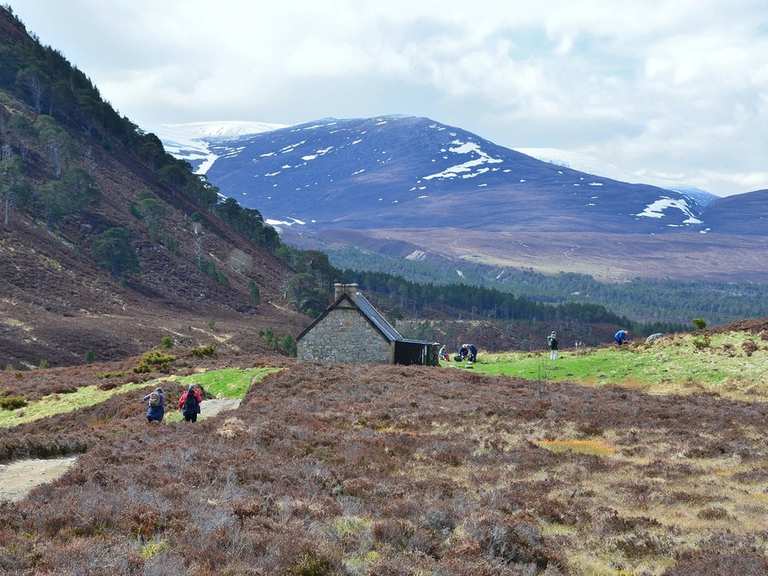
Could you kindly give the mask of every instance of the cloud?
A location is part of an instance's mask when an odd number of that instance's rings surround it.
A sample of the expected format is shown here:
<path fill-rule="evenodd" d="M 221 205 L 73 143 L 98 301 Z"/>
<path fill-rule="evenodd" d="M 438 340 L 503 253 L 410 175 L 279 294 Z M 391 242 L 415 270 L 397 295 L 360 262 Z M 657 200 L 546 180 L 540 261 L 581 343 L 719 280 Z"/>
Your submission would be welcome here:
<path fill-rule="evenodd" d="M 472 4 L 457 0 L 396 0 L 374 3 L 356 1 L 259 3 L 245 0 L 166 0 L 112 0 L 108 8 L 99 0 L 17 0 L 10 3 L 42 40 L 58 47 L 97 82 L 105 95 L 122 111 L 149 128 L 161 123 L 215 119 L 242 119 L 291 123 L 327 116 L 374 115 L 393 112 L 422 114 L 472 130 L 505 145 L 561 148 L 603 159 L 606 167 L 616 165 L 625 173 L 645 175 L 654 184 L 669 181 L 662 175 L 675 174 L 687 182 L 723 194 L 742 192 L 752 187 L 768 187 L 764 169 L 768 145 L 768 15 L 763 0 L 735 0 L 726 4 L 717 0 L 551 0 L 534 3 L 493 0 Z"/>

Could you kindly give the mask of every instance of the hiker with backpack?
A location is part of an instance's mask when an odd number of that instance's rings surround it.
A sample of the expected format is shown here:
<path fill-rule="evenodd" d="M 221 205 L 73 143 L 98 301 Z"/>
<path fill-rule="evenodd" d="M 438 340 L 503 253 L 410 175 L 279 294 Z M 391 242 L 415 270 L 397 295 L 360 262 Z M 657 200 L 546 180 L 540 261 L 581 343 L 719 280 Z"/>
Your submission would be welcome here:
<path fill-rule="evenodd" d="M 165 408 L 165 400 L 162 388 L 157 388 L 148 395 L 144 396 L 143 401 L 147 403 L 147 411 L 146 416 L 148 423 L 156 422 L 160 423 L 163 420 Z"/>
<path fill-rule="evenodd" d="M 187 390 L 182 394 L 179 400 L 178 406 L 181 411 L 186 422 L 196 422 L 197 417 L 201 410 L 200 405 L 203 399 L 202 389 L 198 386 L 193 384 L 188 386 Z"/>
<path fill-rule="evenodd" d="M 550 351 L 550 360 L 558 360 L 558 353 L 559 345 L 556 332 L 552 331 L 550 335 L 549 335 L 547 339 L 548 347 Z"/>

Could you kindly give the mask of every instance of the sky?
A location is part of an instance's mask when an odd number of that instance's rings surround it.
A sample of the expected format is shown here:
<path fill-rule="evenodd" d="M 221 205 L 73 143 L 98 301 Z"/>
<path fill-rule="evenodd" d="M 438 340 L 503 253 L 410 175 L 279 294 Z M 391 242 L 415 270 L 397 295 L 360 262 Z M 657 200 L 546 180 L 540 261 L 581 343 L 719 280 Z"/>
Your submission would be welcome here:
<path fill-rule="evenodd" d="M 123 113 L 149 131 L 163 123 L 228 120 L 245 120 L 291 124 L 327 117 L 356 117 L 397 114 L 426 116 L 476 133 L 499 144 L 568 161 L 575 168 L 588 167 L 602 175 L 670 187 L 698 187 L 723 196 L 768 187 L 768 0 L 477 0 L 302 1 L 203 0 L 10 0 L 10 5 L 45 44 L 53 45 L 96 82 L 104 96 Z"/>

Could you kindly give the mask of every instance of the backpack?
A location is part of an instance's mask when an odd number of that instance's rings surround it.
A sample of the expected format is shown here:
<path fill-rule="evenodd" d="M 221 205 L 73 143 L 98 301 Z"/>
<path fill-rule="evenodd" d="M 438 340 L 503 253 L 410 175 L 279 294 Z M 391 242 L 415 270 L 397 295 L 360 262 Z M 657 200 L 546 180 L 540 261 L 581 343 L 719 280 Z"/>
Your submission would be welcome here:
<path fill-rule="evenodd" d="M 149 405 L 152 407 L 157 407 L 161 405 L 161 399 L 159 394 L 155 391 L 154 391 L 150 393 L 149 398 Z"/>
<path fill-rule="evenodd" d="M 197 398 L 193 391 L 187 392 L 187 394 L 183 406 L 183 412 L 196 413 L 199 405 Z"/>

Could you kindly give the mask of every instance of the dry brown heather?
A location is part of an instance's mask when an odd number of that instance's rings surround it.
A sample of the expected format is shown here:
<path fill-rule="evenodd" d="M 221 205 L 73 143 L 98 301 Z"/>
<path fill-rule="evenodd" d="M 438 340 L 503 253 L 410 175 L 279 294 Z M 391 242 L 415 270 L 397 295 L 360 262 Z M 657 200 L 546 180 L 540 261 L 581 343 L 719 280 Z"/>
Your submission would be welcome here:
<path fill-rule="evenodd" d="M 708 396 L 648 396 L 629 390 L 518 382 L 451 370 L 392 367 L 293 366 L 252 389 L 239 411 L 193 425 L 146 426 L 136 405 L 115 397 L 103 405 L 2 432 L 6 455 L 26 442 L 87 451 L 70 473 L 54 484 L 37 489 L 23 503 L 0 505 L 0 574 L 101 574 L 194 575 L 237 574 L 292 576 L 341 574 L 459 576 L 467 575 L 648 574 L 767 574 L 768 448 L 765 429 L 768 405 L 741 403 Z M 140 391 L 126 396 L 138 401 Z"/>

